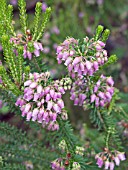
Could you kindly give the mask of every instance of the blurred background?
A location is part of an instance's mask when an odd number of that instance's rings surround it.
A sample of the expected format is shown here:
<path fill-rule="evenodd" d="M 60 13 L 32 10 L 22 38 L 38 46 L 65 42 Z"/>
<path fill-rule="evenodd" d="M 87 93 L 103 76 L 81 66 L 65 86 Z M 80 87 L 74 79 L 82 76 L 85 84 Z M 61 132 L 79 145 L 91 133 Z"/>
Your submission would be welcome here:
<path fill-rule="evenodd" d="M 41 54 L 43 58 L 42 62 L 46 63 L 47 68 L 51 73 L 53 79 L 62 78 L 66 73 L 66 69 L 61 65 L 57 65 L 56 55 L 56 51 L 57 45 L 64 41 L 64 39 L 68 36 L 81 39 L 87 36 L 92 37 L 95 32 L 96 27 L 100 24 L 112 31 L 105 47 L 108 51 L 109 55 L 116 54 L 119 60 L 104 71 L 104 75 L 112 75 L 114 79 L 116 87 L 121 91 L 120 95 L 125 96 L 125 100 L 121 101 L 123 105 L 124 103 L 128 103 L 128 40 L 128 0 L 44 0 L 39 1 L 43 3 L 42 8 L 42 12 L 45 12 L 46 8 L 50 6 L 52 9 L 52 15 L 50 21 L 42 38 L 42 42 L 44 49 L 43 53 Z M 69 115 L 72 123 L 75 128 L 79 130 L 82 135 L 84 134 L 81 127 L 84 122 L 84 126 L 87 132 L 86 126 L 91 126 L 88 114 L 84 112 L 81 108 L 72 105 L 74 104 L 69 99 L 69 93 L 67 92 L 64 97 L 65 103 L 69 111 Z M 26 124 L 25 127 L 23 121 L 14 116 L 16 114 L 10 112 L 6 102 L 4 102 L 1 98 L 0 103 L 0 121 L 7 121 L 15 125 L 19 128 L 28 130 Z M 26 0 L 27 4 L 27 9 L 30 28 L 34 17 L 35 5 L 39 0 Z M 21 33 L 19 21 L 17 0 L 8 0 L 8 2 L 14 6 L 14 23 L 16 32 Z M 2 49 L 0 46 L 0 57 L 3 62 Z"/>

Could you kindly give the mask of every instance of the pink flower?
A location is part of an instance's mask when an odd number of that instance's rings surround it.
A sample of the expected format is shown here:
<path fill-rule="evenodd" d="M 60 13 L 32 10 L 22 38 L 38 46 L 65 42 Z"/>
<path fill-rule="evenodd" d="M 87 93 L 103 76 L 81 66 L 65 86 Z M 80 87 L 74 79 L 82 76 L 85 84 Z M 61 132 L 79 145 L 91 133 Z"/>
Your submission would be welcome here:
<path fill-rule="evenodd" d="M 45 12 L 47 7 L 47 5 L 44 1 L 42 4 L 42 11 Z"/>
<path fill-rule="evenodd" d="M 30 120 L 32 116 L 32 112 L 28 112 L 27 115 L 26 120 L 29 121 L 30 121 Z"/>
<path fill-rule="evenodd" d="M 70 57 L 68 57 L 64 64 L 67 66 L 72 62 L 72 58 Z"/>
<path fill-rule="evenodd" d="M 33 81 L 29 80 L 25 82 L 24 81 L 24 86 L 29 86 L 32 82 Z"/>
<path fill-rule="evenodd" d="M 58 46 L 57 49 L 57 53 L 60 53 L 63 49 L 63 47 L 62 46 Z"/>
<path fill-rule="evenodd" d="M 43 85 L 38 85 L 37 88 L 37 93 L 41 93 L 43 89 L 42 86 Z"/>
<path fill-rule="evenodd" d="M 107 80 L 108 85 L 113 86 L 114 85 L 114 81 L 113 81 L 112 77 L 108 77 Z"/>
<path fill-rule="evenodd" d="M 125 153 L 122 152 L 118 154 L 118 158 L 122 161 L 126 160 Z"/>
<path fill-rule="evenodd" d="M 105 43 L 99 40 L 98 41 L 97 43 L 102 47 L 105 47 Z"/>
<path fill-rule="evenodd" d="M 97 163 L 96 163 L 100 169 L 103 165 L 103 161 L 100 157 L 97 159 Z"/>
<path fill-rule="evenodd" d="M 24 111 L 27 112 L 30 110 L 31 106 L 31 104 L 29 102 L 26 106 L 25 104 L 25 107 Z"/>
<path fill-rule="evenodd" d="M 36 82 L 33 82 L 30 84 L 30 88 L 36 88 L 37 87 L 37 83 Z"/>
<path fill-rule="evenodd" d="M 39 50 L 35 50 L 34 53 L 36 57 L 39 57 L 40 55 L 40 51 Z"/>
<path fill-rule="evenodd" d="M 90 70 L 92 66 L 92 63 L 90 61 L 86 61 L 85 65 L 88 71 L 89 70 Z"/>
<path fill-rule="evenodd" d="M 54 104 L 53 107 L 53 108 L 56 113 L 60 113 L 61 111 L 60 106 L 59 108 L 58 104 Z"/>
<path fill-rule="evenodd" d="M 120 161 L 119 157 L 114 157 L 115 162 L 118 167 L 120 163 Z"/>
<path fill-rule="evenodd" d="M 57 103 L 58 105 L 61 109 L 64 108 L 64 103 L 62 99 L 59 99 Z"/>
<path fill-rule="evenodd" d="M 48 101 L 47 108 L 47 110 L 51 110 L 53 106 L 53 102 L 52 101 Z"/>
<path fill-rule="evenodd" d="M 110 162 L 110 170 L 114 170 L 114 165 L 115 167 L 114 163 L 115 162 Z"/>
<path fill-rule="evenodd" d="M 78 64 L 81 60 L 81 57 L 76 57 L 73 61 L 72 65 L 73 64 L 74 65 Z"/>
<path fill-rule="evenodd" d="M 93 93 L 91 96 L 91 103 L 95 101 L 96 97 L 95 93 L 94 95 Z"/>
<path fill-rule="evenodd" d="M 105 164 L 105 170 L 107 170 L 109 167 L 110 166 L 110 162 L 108 161 L 106 161 Z"/>

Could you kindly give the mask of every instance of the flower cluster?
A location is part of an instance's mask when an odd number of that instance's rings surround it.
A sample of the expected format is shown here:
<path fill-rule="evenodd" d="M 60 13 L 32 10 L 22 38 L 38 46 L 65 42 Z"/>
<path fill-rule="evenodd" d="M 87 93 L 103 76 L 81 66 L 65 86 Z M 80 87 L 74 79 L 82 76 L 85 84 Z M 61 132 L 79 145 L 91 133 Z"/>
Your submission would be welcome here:
<path fill-rule="evenodd" d="M 40 55 L 40 51 L 44 51 L 43 50 L 42 44 L 38 42 L 35 42 L 33 43 L 34 47 L 34 52 L 33 53 L 29 51 L 28 44 L 25 44 L 24 47 L 24 53 L 23 54 L 24 58 L 28 58 L 30 61 L 32 58 L 32 54 L 33 54 L 37 57 L 41 56 Z"/>
<path fill-rule="evenodd" d="M 87 82 L 86 79 L 79 79 L 75 81 L 72 85 L 72 87 L 70 93 L 71 94 L 70 99 L 74 101 L 74 105 L 84 106 L 83 105 L 84 102 L 87 98 L 86 92 L 88 91 L 88 88 L 86 82 Z"/>
<path fill-rule="evenodd" d="M 100 79 L 97 82 L 93 89 L 92 94 L 90 98 L 90 102 L 95 104 L 96 107 L 103 107 L 107 104 L 110 103 L 111 100 L 114 93 L 114 89 L 113 84 L 114 86 L 114 82 L 112 78 L 113 77 L 106 77 L 102 75 L 101 75 Z"/>
<path fill-rule="evenodd" d="M 95 105 L 95 107 L 103 107 L 110 102 L 114 93 L 114 89 L 113 84 L 114 86 L 114 82 L 112 78 L 113 77 L 106 77 L 102 75 L 101 76 L 98 81 L 91 86 L 89 86 L 88 81 L 87 79 L 79 79 L 74 82 L 72 86 L 71 93 L 70 91 L 71 96 L 70 99 L 74 101 L 74 105 L 84 106 L 85 105 L 90 104 L 90 103 Z"/>
<path fill-rule="evenodd" d="M 123 152 L 115 151 L 113 152 L 109 151 L 106 147 L 105 151 L 100 153 L 95 156 L 95 158 L 97 161 L 96 165 L 97 164 L 99 168 L 102 168 L 103 164 L 105 167 L 104 169 L 106 170 L 110 168 L 110 170 L 114 170 L 115 165 L 119 166 L 120 165 L 120 161 L 124 161 L 126 158 L 124 153 Z"/>
<path fill-rule="evenodd" d="M 67 160 L 64 162 L 62 158 L 57 158 L 59 159 L 54 160 L 51 164 L 52 169 L 57 170 L 66 170 L 65 166 L 68 166 L 69 165 L 69 161 Z M 72 166 L 72 170 L 80 170 L 81 168 L 80 164 L 77 162 L 73 162 Z"/>
<path fill-rule="evenodd" d="M 32 58 L 33 54 L 37 57 L 41 56 L 40 55 L 40 51 L 43 51 L 43 48 L 41 43 L 39 42 L 35 42 L 37 41 L 33 42 L 32 40 L 32 36 L 30 30 L 27 30 L 26 35 L 26 39 L 24 39 L 22 34 L 18 34 L 16 37 L 12 37 L 10 40 L 10 42 L 14 44 L 14 46 L 18 45 L 20 45 L 18 44 L 23 45 L 23 54 L 24 58 L 28 58 L 30 61 Z M 15 48 L 14 52 L 16 53 L 17 56 L 17 50 Z"/>
<path fill-rule="evenodd" d="M 107 55 L 107 51 L 103 49 L 105 47 L 105 43 L 99 40 L 95 42 L 95 41 L 91 39 L 90 41 L 88 37 L 87 36 L 84 40 L 84 45 L 83 43 L 82 47 L 78 40 L 76 40 L 73 38 L 69 38 L 63 42 L 60 46 L 57 47 L 57 56 L 58 64 L 61 64 L 64 60 L 64 65 L 66 65 L 68 69 L 68 71 L 71 77 L 75 79 L 76 75 L 80 76 L 87 75 L 92 76 L 99 68 L 99 66 L 103 65 L 108 59 Z M 93 55 L 92 53 L 93 51 Z"/>
<path fill-rule="evenodd" d="M 49 83 L 48 84 L 49 76 L 49 72 L 45 72 L 47 73 L 40 73 L 42 74 L 36 73 L 30 74 L 29 76 L 29 80 L 27 80 L 24 84 L 24 92 L 23 96 L 19 97 L 16 103 L 16 106 L 19 106 L 23 117 L 26 116 L 26 120 L 28 121 L 32 120 L 33 121 L 37 121 L 42 124 L 43 127 L 47 127 L 48 130 L 53 130 L 51 131 L 57 130 L 59 129 L 59 125 L 57 121 L 57 117 L 60 113 L 63 120 L 67 119 L 67 114 L 65 110 L 64 109 L 64 103 L 62 99 L 62 94 L 66 93 L 65 92 L 64 88 L 61 86 L 60 86 L 59 82 Z"/>

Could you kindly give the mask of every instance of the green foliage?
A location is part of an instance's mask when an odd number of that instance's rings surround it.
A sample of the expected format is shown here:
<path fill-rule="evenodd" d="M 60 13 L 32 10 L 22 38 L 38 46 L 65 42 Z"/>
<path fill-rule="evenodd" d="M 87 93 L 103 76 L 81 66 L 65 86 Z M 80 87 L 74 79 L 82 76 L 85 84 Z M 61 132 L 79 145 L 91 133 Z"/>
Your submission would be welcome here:
<path fill-rule="evenodd" d="M 20 13 L 20 24 L 21 22 L 22 29 L 25 35 L 26 35 L 26 32 L 28 28 L 27 18 L 26 9 L 26 4 L 25 0 L 18 0 L 18 4 Z"/>
<path fill-rule="evenodd" d="M 41 18 L 42 7 L 42 3 L 38 2 L 36 5 L 35 12 L 34 24 L 33 33 L 33 38 L 34 40 L 37 35 L 39 27 L 40 19 L 41 19 L 40 16 Z"/>
<path fill-rule="evenodd" d="M 39 30 L 38 31 L 37 36 L 35 38 L 36 42 L 37 41 L 42 38 L 43 32 L 44 34 L 44 30 L 45 28 L 47 23 L 48 23 L 50 16 L 51 12 L 51 8 L 50 7 L 46 9 L 46 11 L 43 16 L 43 21 L 41 25 Z"/>
<path fill-rule="evenodd" d="M 7 125 L 9 124 L 2 122 L 4 123 L 0 123 L 0 134 L 1 138 L 0 147 L 0 151 L 3 161 L 3 169 L 5 169 L 8 167 L 12 168 L 11 169 L 15 167 L 19 167 L 24 165 L 30 162 L 31 165 L 38 169 L 41 169 L 42 165 L 45 169 L 45 167 L 49 167 L 49 163 L 53 160 L 55 156 L 52 152 L 49 156 L 48 150 L 48 148 L 46 152 L 46 148 L 44 143 L 43 145 L 42 142 L 36 139 L 32 138 L 29 139 L 29 138 L 25 132 L 23 132 L 15 127 L 13 126 Z M 6 144 L 6 145 L 4 144 L 5 142 Z M 36 151 L 35 149 L 36 147 Z"/>

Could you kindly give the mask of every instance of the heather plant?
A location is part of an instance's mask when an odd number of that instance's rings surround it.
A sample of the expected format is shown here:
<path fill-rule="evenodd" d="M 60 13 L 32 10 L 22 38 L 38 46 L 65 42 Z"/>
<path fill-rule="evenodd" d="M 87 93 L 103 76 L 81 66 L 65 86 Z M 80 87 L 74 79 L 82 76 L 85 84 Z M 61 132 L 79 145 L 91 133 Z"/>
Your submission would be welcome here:
<path fill-rule="evenodd" d="M 0 84 L 2 99 L 9 106 L 9 110 L 14 112 L 16 116 L 21 118 L 27 128 L 27 133 L 5 122 L 0 122 L 0 163 L 1 169 L 17 169 L 41 169 L 70 170 L 99 169 L 99 168 L 112 170 L 127 167 L 126 158 L 127 147 L 126 146 L 127 134 L 126 129 L 128 125 L 127 120 L 128 116 L 125 111 L 124 107 L 118 106 L 117 100 L 119 100 L 119 92 L 114 86 L 114 81 L 112 77 L 103 75 L 104 69 L 117 61 L 116 55 L 108 56 L 107 52 L 104 48 L 110 32 L 109 30 L 100 25 L 96 28 L 96 32 L 92 38 L 87 37 L 83 37 L 83 40 L 71 37 L 67 37 L 56 49 L 56 59 L 58 63 L 64 65 L 67 74 L 58 79 L 52 79 L 51 74 L 47 69 L 47 66 L 44 62 L 41 53 L 45 53 L 41 39 L 44 33 L 47 24 L 50 18 L 51 8 L 43 4 L 43 13 L 42 11 L 42 2 L 37 2 L 35 10 L 35 14 L 33 22 L 33 27 L 29 28 L 28 17 L 26 10 L 26 4 L 25 0 L 19 0 L 18 3 L 20 14 L 21 32 L 15 32 L 12 18 L 13 14 L 13 5 L 6 5 L 6 0 L 0 0 L 1 5 L 0 8 L 0 42 L 2 46 L 4 57 L 4 62 L 0 66 Z M 68 90 L 70 93 L 70 99 L 74 101 L 74 105 L 79 105 L 89 114 L 90 120 L 95 127 L 96 133 L 90 130 L 90 134 L 98 134 L 103 140 L 97 143 L 96 136 L 94 139 L 88 133 L 89 139 L 93 139 L 89 144 L 88 148 L 85 144 L 86 139 L 81 139 L 79 134 L 74 133 L 72 126 L 69 119 L 70 114 L 63 101 L 63 96 Z M 53 32 L 59 33 L 57 29 L 53 28 Z"/>

